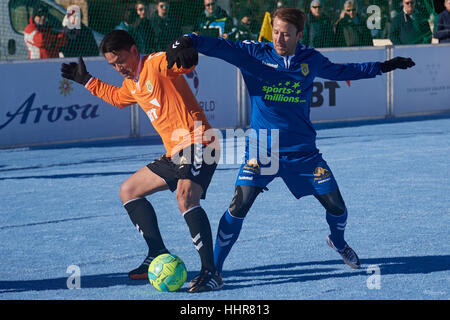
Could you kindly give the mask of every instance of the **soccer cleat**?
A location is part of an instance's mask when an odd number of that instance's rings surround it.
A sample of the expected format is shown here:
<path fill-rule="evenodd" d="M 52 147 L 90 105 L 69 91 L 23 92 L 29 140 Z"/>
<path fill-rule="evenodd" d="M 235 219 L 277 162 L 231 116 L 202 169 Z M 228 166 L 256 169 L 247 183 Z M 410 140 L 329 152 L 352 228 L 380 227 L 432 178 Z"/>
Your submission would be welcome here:
<path fill-rule="evenodd" d="M 201 269 L 200 274 L 193 278 L 190 282 L 190 287 L 188 292 L 194 293 L 212 291 L 219 290 L 223 288 L 224 284 L 221 275 L 218 273 L 213 273 L 205 269 Z"/>
<path fill-rule="evenodd" d="M 202 273 L 203 273 L 204 269 L 202 269 L 202 271 L 193 278 L 189 283 L 189 287 L 195 286 L 194 285 L 198 280 Z M 221 277 L 221 273 L 218 273 L 217 271 L 217 275 L 222 279 Z"/>
<path fill-rule="evenodd" d="M 198 280 L 201 274 L 202 273 L 197 274 L 189 283 L 189 287 L 195 286 L 194 285 Z"/>
<path fill-rule="evenodd" d="M 133 280 L 139 280 L 148 279 L 148 269 L 151 262 L 153 261 L 154 257 L 148 256 L 147 256 L 141 265 L 137 268 L 129 272 L 129 278 Z"/>
<path fill-rule="evenodd" d="M 355 251 L 346 243 L 343 249 L 342 250 L 338 250 L 335 246 L 330 238 L 328 234 L 326 241 L 329 246 L 334 250 L 340 254 L 343 260 L 350 268 L 355 269 L 359 269 L 360 267 L 360 261 Z"/>

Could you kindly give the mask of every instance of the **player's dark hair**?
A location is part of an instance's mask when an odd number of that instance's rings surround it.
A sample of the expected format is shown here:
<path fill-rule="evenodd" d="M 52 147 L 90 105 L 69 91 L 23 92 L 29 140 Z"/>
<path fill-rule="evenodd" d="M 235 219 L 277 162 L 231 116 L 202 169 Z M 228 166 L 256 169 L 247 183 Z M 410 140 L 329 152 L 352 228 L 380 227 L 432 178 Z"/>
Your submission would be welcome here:
<path fill-rule="evenodd" d="M 274 11 L 272 15 L 272 24 L 273 26 L 273 21 L 276 17 L 286 22 L 294 25 L 297 29 L 297 33 L 299 32 L 303 32 L 306 18 L 304 12 L 300 10 L 295 8 L 286 7 L 282 7 Z"/>
<path fill-rule="evenodd" d="M 113 53 L 124 49 L 129 51 L 131 47 L 136 44 L 132 36 L 127 32 L 123 30 L 113 30 L 104 37 L 100 45 L 100 50 L 103 54 L 111 52 Z"/>

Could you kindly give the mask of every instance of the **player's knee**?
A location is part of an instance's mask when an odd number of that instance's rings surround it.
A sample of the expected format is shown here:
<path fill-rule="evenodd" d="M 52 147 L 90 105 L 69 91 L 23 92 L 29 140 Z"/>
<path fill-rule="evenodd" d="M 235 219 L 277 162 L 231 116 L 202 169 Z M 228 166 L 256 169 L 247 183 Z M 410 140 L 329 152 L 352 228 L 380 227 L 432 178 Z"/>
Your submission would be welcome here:
<path fill-rule="evenodd" d="M 178 188 L 177 191 L 176 197 L 179 209 L 182 214 L 191 208 L 200 204 L 200 197 L 195 191 L 190 188 Z"/>
<path fill-rule="evenodd" d="M 345 213 L 346 209 L 346 206 L 342 198 L 339 193 L 339 196 L 333 197 L 330 202 L 328 206 L 327 211 L 336 216 L 339 216 Z"/>
<path fill-rule="evenodd" d="M 136 189 L 132 183 L 128 180 L 126 180 L 121 184 L 120 191 L 120 197 L 122 201 L 122 203 L 125 203 L 137 197 L 135 194 L 135 189 Z"/>
<path fill-rule="evenodd" d="M 323 205 L 327 212 L 331 213 L 332 215 L 339 216 L 345 213 L 346 209 L 346 206 L 342 197 L 339 190 L 336 190 L 324 195 L 316 196 L 316 197 L 321 203 Z"/>
<path fill-rule="evenodd" d="M 329 206 L 326 210 L 330 213 L 335 216 L 339 216 L 344 214 L 346 210 L 346 209 L 345 205 L 341 205 L 337 204 L 339 205 L 333 205 Z"/>
<path fill-rule="evenodd" d="M 233 199 L 228 209 L 231 215 L 235 217 L 241 218 L 245 218 L 256 197 L 261 191 L 262 189 L 248 186 L 236 186 L 234 195 Z"/>

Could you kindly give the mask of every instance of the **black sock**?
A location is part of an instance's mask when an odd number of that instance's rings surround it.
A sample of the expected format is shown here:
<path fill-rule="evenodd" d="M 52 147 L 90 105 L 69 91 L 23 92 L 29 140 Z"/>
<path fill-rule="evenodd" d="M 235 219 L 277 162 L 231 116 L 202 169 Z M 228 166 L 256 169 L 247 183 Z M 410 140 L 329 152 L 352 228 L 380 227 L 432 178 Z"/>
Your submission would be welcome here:
<path fill-rule="evenodd" d="M 140 198 L 127 202 L 124 206 L 127 211 L 132 222 L 144 238 L 149 248 L 148 253 L 149 256 L 155 257 L 163 253 L 167 253 L 168 251 L 165 246 L 161 236 L 157 221 L 156 213 L 151 203 L 144 198 Z"/>
<path fill-rule="evenodd" d="M 208 270 L 208 271 L 215 272 L 211 229 L 208 217 L 204 210 L 199 206 L 187 211 L 184 215 L 185 220 L 188 226 L 194 245 L 198 252 L 200 256 L 202 267 Z"/>

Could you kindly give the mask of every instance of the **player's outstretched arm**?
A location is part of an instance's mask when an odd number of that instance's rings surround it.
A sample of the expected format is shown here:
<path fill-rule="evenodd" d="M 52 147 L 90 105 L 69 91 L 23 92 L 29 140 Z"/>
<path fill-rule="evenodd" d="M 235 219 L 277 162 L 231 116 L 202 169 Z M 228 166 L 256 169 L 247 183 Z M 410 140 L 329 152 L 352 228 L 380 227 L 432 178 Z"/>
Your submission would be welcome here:
<path fill-rule="evenodd" d="M 238 67 L 247 66 L 249 61 L 248 57 L 253 55 L 254 48 L 262 46 L 261 44 L 255 41 L 232 41 L 222 38 L 217 38 L 202 36 L 192 33 L 191 34 L 185 35 L 179 38 L 170 44 L 169 45 L 166 51 L 167 59 L 170 66 L 174 61 L 176 62 L 181 52 L 182 52 L 188 48 L 192 48 L 205 55 L 221 59 Z"/>
<path fill-rule="evenodd" d="M 81 56 L 78 59 L 78 63 L 73 62 L 68 64 L 64 63 L 61 66 L 61 73 L 62 77 L 67 79 L 72 80 L 83 85 L 83 86 L 92 78 L 91 74 L 88 73 L 84 62 Z"/>
<path fill-rule="evenodd" d="M 331 62 L 325 57 L 321 55 L 321 61 L 317 76 L 326 79 L 339 81 L 340 80 L 354 80 L 374 78 L 378 75 L 397 69 L 406 69 L 415 65 L 411 58 L 398 57 L 382 62 L 351 63 L 340 64 Z"/>
<path fill-rule="evenodd" d="M 407 69 L 412 67 L 415 65 L 414 61 L 410 58 L 398 57 L 388 60 L 387 61 L 380 63 L 381 71 L 384 73 L 392 71 L 396 69 Z"/>
<path fill-rule="evenodd" d="M 119 88 L 119 87 L 103 82 L 91 75 L 87 70 L 82 57 L 78 57 L 78 63 L 72 62 L 68 64 L 64 63 L 61 66 L 61 73 L 62 77 L 76 82 L 84 86 L 94 95 L 100 98 L 110 104 L 122 108 L 137 103 L 127 88 L 123 86 Z"/>

